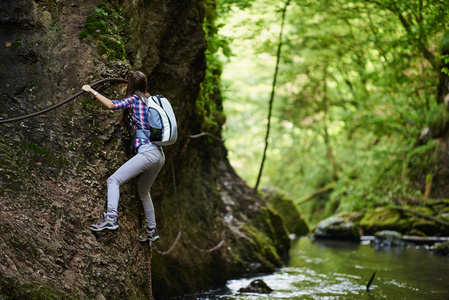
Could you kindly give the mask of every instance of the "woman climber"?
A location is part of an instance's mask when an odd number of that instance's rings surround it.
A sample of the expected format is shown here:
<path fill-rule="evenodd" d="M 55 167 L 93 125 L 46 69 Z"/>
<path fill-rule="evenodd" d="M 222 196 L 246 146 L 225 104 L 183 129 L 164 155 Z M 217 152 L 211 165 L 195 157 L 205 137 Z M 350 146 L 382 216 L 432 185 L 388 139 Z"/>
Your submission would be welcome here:
<path fill-rule="evenodd" d="M 142 202 L 145 214 L 146 220 L 145 232 L 137 238 L 142 242 L 159 240 L 159 236 L 157 232 L 154 208 L 150 193 L 150 189 L 165 161 L 165 156 L 161 147 L 151 143 L 148 139 L 142 138 L 134 138 L 133 144 L 136 154 L 116 171 L 107 181 L 108 192 L 107 193 L 107 212 L 103 214 L 103 219 L 98 223 L 90 226 L 91 231 L 114 230 L 118 229 L 117 211 L 120 194 L 120 185 L 126 181 L 142 173 L 138 185 L 138 192 Z M 138 71 L 129 76 L 126 96 L 122 100 L 116 101 L 112 101 L 97 92 L 88 85 L 83 85 L 82 90 L 90 93 L 104 105 L 107 109 L 114 110 L 125 109 L 122 115 L 121 123 L 124 123 L 128 111 L 134 121 L 129 124 L 134 133 L 138 130 L 149 130 L 149 122 L 144 102 L 139 98 L 142 96 L 151 97 L 147 90 L 147 77 L 141 72 Z"/>

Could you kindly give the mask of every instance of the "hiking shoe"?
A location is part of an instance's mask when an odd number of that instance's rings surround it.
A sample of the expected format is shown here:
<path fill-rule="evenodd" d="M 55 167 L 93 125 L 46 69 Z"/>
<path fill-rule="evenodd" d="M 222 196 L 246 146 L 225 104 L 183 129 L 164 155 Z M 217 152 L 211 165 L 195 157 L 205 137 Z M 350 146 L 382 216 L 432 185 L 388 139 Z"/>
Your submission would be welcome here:
<path fill-rule="evenodd" d="M 145 227 L 145 232 L 141 235 L 139 236 L 138 240 L 141 242 L 149 241 L 153 242 L 158 240 L 159 238 L 159 236 L 156 228 L 151 228 Z"/>
<path fill-rule="evenodd" d="M 106 229 L 111 230 L 117 230 L 119 227 L 117 217 L 111 218 L 105 213 L 104 213 L 102 221 L 100 223 L 91 225 L 90 228 L 90 230 L 95 231 L 101 231 Z"/>

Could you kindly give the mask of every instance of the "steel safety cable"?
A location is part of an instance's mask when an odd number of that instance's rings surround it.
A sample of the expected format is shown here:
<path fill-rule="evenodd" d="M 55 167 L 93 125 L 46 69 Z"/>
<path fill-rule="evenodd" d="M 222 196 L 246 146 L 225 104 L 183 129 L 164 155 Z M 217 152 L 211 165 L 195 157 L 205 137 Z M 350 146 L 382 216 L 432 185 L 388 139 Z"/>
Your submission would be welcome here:
<path fill-rule="evenodd" d="M 46 113 L 59 107 L 71 101 L 82 94 L 86 92 L 83 91 L 79 91 L 79 92 L 63 101 L 56 104 L 50 107 L 40 111 L 27 115 L 17 117 L 13 118 L 0 120 L 0 124 L 8 123 L 18 121 L 25 119 L 30 118 Z M 114 81 L 117 82 L 121 83 L 125 83 L 129 82 L 125 79 L 119 78 L 107 78 L 95 82 L 90 86 L 95 87 L 106 82 Z"/>

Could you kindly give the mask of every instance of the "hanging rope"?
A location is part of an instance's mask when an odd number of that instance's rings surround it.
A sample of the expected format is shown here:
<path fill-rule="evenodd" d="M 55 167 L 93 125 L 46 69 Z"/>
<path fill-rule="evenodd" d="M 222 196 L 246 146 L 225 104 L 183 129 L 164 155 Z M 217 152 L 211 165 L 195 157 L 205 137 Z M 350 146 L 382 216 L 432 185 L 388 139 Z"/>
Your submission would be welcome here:
<path fill-rule="evenodd" d="M 0 124 L 8 123 L 30 118 L 46 113 L 55 109 L 73 100 L 85 92 L 83 91 L 79 91 L 79 92 L 61 102 L 41 111 L 36 112 L 31 114 L 17 117 L 8 119 L 0 120 Z M 120 78 L 106 78 L 108 79 L 104 79 L 97 81 L 90 85 L 93 87 L 95 87 L 106 82 L 113 82 L 113 81 L 121 83 L 127 83 L 127 80 Z"/>
<path fill-rule="evenodd" d="M 215 251 L 222 247 L 225 241 L 225 231 L 223 231 L 221 235 L 222 239 L 217 245 L 211 248 L 207 249 L 202 249 L 193 244 L 191 241 L 185 238 L 184 237 L 184 241 L 197 251 L 202 252 L 210 253 Z"/>
<path fill-rule="evenodd" d="M 219 137 L 216 136 L 207 132 L 202 132 L 200 133 L 195 135 L 191 135 L 190 138 L 198 138 L 202 136 L 208 136 L 213 138 L 217 140 L 217 141 L 224 142 L 224 140 Z"/>
<path fill-rule="evenodd" d="M 219 249 L 224 244 L 225 240 L 225 231 L 222 232 L 221 237 L 221 241 L 215 246 L 211 248 L 207 249 L 202 249 L 198 247 L 185 237 L 185 235 L 182 229 L 181 223 L 178 224 L 178 234 L 175 240 L 172 245 L 167 251 L 163 251 L 159 250 L 155 245 L 154 247 L 156 252 L 162 255 L 168 255 L 174 250 L 176 246 L 182 238 L 190 246 L 198 251 L 202 252 L 206 252 L 210 253 Z M 173 184 L 176 204 L 177 215 L 178 223 L 180 218 L 179 205 L 176 180 L 174 167 L 173 160 L 171 164 Z"/>
<path fill-rule="evenodd" d="M 154 300 L 152 290 L 152 274 L 151 269 L 152 251 L 152 243 L 153 242 L 149 241 L 149 246 L 150 250 L 148 264 L 148 269 L 149 287 L 149 298 L 150 300 Z"/>
<path fill-rule="evenodd" d="M 155 245 L 154 247 L 157 253 L 158 253 L 162 255 L 167 255 L 171 253 L 181 238 L 182 234 L 182 231 L 179 231 L 177 237 L 171 247 L 166 251 L 163 251 L 159 250 Z"/>

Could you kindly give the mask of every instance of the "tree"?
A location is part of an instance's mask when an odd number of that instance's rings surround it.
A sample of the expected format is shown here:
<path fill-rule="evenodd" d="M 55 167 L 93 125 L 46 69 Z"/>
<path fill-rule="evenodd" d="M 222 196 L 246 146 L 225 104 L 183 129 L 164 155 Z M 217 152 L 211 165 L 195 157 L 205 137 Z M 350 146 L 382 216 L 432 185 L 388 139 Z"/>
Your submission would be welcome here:
<path fill-rule="evenodd" d="M 377 0 L 326 1 L 291 1 L 285 24 L 281 62 L 283 71 L 277 74 L 276 99 L 272 109 L 270 139 L 270 147 L 266 152 L 264 175 L 260 183 L 276 185 L 293 197 L 299 199 L 333 182 L 335 187 L 325 205 L 329 211 L 364 207 L 368 204 L 380 204 L 389 201 L 391 193 L 419 193 L 425 183 L 422 179 L 435 164 L 432 154 L 438 146 L 434 143 L 416 148 L 415 142 L 422 129 L 427 126 L 427 116 L 436 102 L 437 88 L 441 66 L 439 44 L 448 20 L 448 10 L 442 1 Z M 225 68 L 225 81 L 234 93 L 226 99 L 243 108 L 239 113 L 244 117 L 228 114 L 228 134 L 233 132 L 233 125 L 240 121 L 257 126 L 264 117 L 265 103 L 259 98 L 268 85 L 266 69 L 277 60 L 274 29 L 279 28 L 274 15 L 260 12 L 265 5 L 274 4 L 267 0 L 253 1 L 250 14 L 240 13 L 234 33 L 230 23 L 225 27 L 233 50 L 241 43 L 255 52 L 251 57 L 251 74 L 238 82 L 239 94 L 246 98 L 237 97 L 228 78 L 239 79 L 239 65 L 247 62 L 239 60 L 240 51 Z M 240 132 L 238 145 L 234 143 L 231 136 L 227 136 L 232 161 L 236 156 L 246 179 L 251 181 L 256 173 L 250 162 L 262 155 L 261 145 L 253 141 L 262 136 L 262 130 L 251 129 L 252 137 L 248 138 Z M 245 138 L 249 145 L 244 148 Z M 252 114 L 244 114 L 251 109 Z"/>

